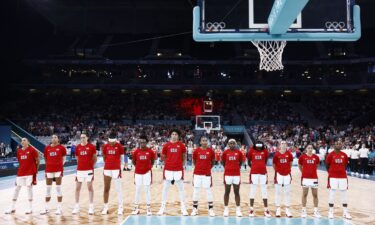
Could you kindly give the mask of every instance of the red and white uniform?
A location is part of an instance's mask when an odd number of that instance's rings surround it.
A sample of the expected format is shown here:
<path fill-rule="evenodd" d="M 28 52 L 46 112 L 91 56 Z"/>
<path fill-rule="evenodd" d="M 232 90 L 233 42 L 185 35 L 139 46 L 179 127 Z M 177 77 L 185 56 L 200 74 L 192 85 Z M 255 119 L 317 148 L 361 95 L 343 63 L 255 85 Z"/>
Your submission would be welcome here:
<path fill-rule="evenodd" d="M 334 150 L 333 152 L 329 153 L 326 159 L 326 163 L 329 167 L 328 174 L 328 188 L 335 190 L 346 190 L 348 187 L 348 183 L 346 171 L 346 167 L 349 162 L 347 155 L 343 152 L 336 153 Z"/>
<path fill-rule="evenodd" d="M 200 188 L 201 187 L 206 188 L 211 187 L 212 183 L 212 179 L 211 174 L 212 163 L 215 159 L 215 155 L 214 151 L 210 148 L 203 149 L 201 148 L 197 148 L 193 153 L 192 157 L 194 162 L 195 162 L 195 166 L 193 174 L 193 186 L 196 187 Z"/>
<path fill-rule="evenodd" d="M 47 178 L 54 178 L 63 176 L 63 169 L 64 171 L 63 163 L 63 159 L 66 155 L 66 149 L 63 145 L 59 144 L 55 146 L 54 147 L 50 145 L 46 146 L 45 150 L 44 151 L 45 165 L 46 163 L 45 173 Z"/>
<path fill-rule="evenodd" d="M 164 169 L 164 179 L 170 181 L 174 180 L 177 181 L 182 179 L 183 180 L 184 179 L 183 162 L 183 155 L 186 154 L 186 148 L 185 146 L 182 142 L 178 141 L 176 143 L 168 142 L 164 145 L 162 149 L 162 153 L 165 157 L 164 162 L 165 160 Z"/>
<path fill-rule="evenodd" d="M 318 187 L 318 180 L 317 169 L 319 165 L 320 161 L 319 156 L 315 155 L 317 154 L 313 154 L 310 156 L 306 155 L 308 154 L 303 154 L 299 157 L 298 164 L 303 167 L 302 168 L 302 172 L 301 181 L 303 187 L 319 188 Z"/>
<path fill-rule="evenodd" d="M 25 149 L 21 148 L 17 150 L 17 159 L 19 163 L 19 167 L 17 172 L 16 183 L 17 186 L 31 186 L 32 184 L 36 185 L 36 179 L 37 170 L 36 163 L 35 159 L 38 158 L 38 154 L 36 150 L 32 147 L 30 146 Z"/>
<path fill-rule="evenodd" d="M 108 143 L 104 145 L 103 144 L 102 150 L 104 158 L 104 175 L 107 176 L 111 177 L 115 179 L 121 178 L 121 156 L 124 155 L 124 149 L 122 145 L 121 144 L 116 142 L 112 145 Z"/>
<path fill-rule="evenodd" d="M 274 155 L 273 159 L 273 163 L 275 166 L 275 176 L 274 180 L 275 184 L 283 185 L 287 185 L 291 184 L 292 177 L 291 176 L 291 165 L 293 161 L 293 156 L 290 151 L 286 151 L 282 153 L 278 150 Z"/>
<path fill-rule="evenodd" d="M 216 162 L 220 162 L 221 160 L 221 154 L 222 154 L 221 150 L 216 150 L 215 153 L 215 160 Z"/>
<path fill-rule="evenodd" d="M 250 177 L 250 183 L 253 184 L 267 184 L 267 171 L 266 166 L 268 157 L 268 153 L 267 149 L 260 150 L 256 150 L 252 148 L 251 147 L 247 155 L 248 160 L 251 162 Z"/>
<path fill-rule="evenodd" d="M 222 161 L 225 166 L 224 167 L 224 184 L 229 185 L 233 184 L 238 185 L 240 184 L 240 169 L 241 165 L 244 160 L 243 155 L 240 150 L 236 149 L 232 150 L 228 149 L 223 152 L 222 157 Z"/>
<path fill-rule="evenodd" d="M 77 167 L 76 180 L 79 182 L 90 182 L 93 180 L 94 174 L 94 161 L 93 159 L 96 154 L 96 148 L 93 144 L 89 143 L 85 144 L 87 145 L 77 144 L 75 153 L 77 160 Z"/>
<path fill-rule="evenodd" d="M 143 150 L 139 148 L 133 152 L 132 156 L 132 160 L 135 161 L 135 184 L 138 185 L 151 185 L 152 181 L 152 170 L 151 172 L 152 167 L 152 163 L 155 159 L 155 153 L 149 148 L 147 148 Z"/>

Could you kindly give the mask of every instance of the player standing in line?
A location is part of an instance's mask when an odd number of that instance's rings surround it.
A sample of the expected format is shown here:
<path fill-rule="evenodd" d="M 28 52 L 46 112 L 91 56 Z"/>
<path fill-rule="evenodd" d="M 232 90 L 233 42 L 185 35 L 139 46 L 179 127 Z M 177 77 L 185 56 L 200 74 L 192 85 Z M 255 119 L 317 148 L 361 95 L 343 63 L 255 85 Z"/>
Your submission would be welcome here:
<path fill-rule="evenodd" d="M 184 172 L 183 168 L 186 162 L 186 148 L 184 144 L 179 140 L 180 135 L 180 131 L 173 129 L 170 133 L 171 139 L 163 146 L 161 154 L 161 158 L 165 163 L 163 169 L 163 175 L 164 181 L 162 195 L 162 200 L 161 207 L 157 215 L 163 215 L 166 209 L 167 196 L 170 186 L 176 183 L 179 193 L 180 200 L 181 206 L 181 212 L 183 216 L 188 216 L 185 204 L 185 193 L 183 181 L 184 177 Z"/>
<path fill-rule="evenodd" d="M 224 201 L 224 209 L 223 216 L 225 217 L 229 216 L 229 211 L 228 206 L 231 187 L 233 184 L 234 195 L 235 193 L 236 211 L 236 217 L 242 217 L 242 214 L 240 206 L 240 194 L 239 194 L 241 179 L 240 169 L 244 159 L 242 154 L 240 150 L 236 148 L 236 142 L 233 138 L 228 141 L 228 149 L 225 150 L 222 155 L 222 161 L 224 168 L 224 182 L 225 186 Z"/>
<path fill-rule="evenodd" d="M 32 214 L 32 208 L 33 194 L 32 185 L 36 185 L 36 176 L 40 162 L 39 163 L 38 153 L 34 148 L 30 146 L 27 138 L 22 138 L 21 143 L 22 147 L 17 150 L 17 159 L 19 163 L 19 167 L 17 172 L 16 181 L 16 185 L 13 196 L 11 205 L 9 209 L 5 211 L 5 214 L 10 214 L 15 212 L 15 206 L 22 186 L 26 186 L 28 194 L 29 205 L 26 209 L 25 214 Z"/>
<path fill-rule="evenodd" d="M 46 183 L 47 186 L 46 191 L 46 199 L 45 197 L 46 204 L 44 209 L 39 213 L 42 215 L 49 213 L 49 205 L 51 198 L 51 194 L 52 184 L 54 180 L 56 185 L 57 202 L 58 200 L 57 207 L 55 213 L 57 215 L 61 215 L 62 211 L 62 205 L 61 207 L 62 197 L 62 191 L 61 189 L 63 173 L 64 168 L 64 164 L 66 160 L 66 148 L 59 143 L 59 139 L 57 135 L 52 135 L 51 140 L 51 144 L 46 147 L 44 151 L 44 155 L 46 167 L 45 169 Z"/>
<path fill-rule="evenodd" d="M 214 165 L 215 161 L 215 154 L 213 150 L 208 147 L 208 138 L 203 135 L 200 139 L 200 146 L 193 153 L 192 157 L 193 165 L 195 165 L 193 176 L 193 185 L 194 189 L 193 194 L 193 209 L 191 215 L 194 216 L 198 215 L 198 204 L 200 188 L 202 187 L 206 190 L 208 205 L 209 216 L 213 217 L 215 214 L 213 208 L 213 195 L 211 189 L 212 185 L 212 181 L 211 170 Z"/>
<path fill-rule="evenodd" d="M 307 215 L 306 206 L 307 200 L 307 196 L 310 187 L 313 196 L 314 210 L 314 217 L 320 218 L 321 216 L 318 210 L 318 182 L 317 169 L 320 164 L 319 156 L 313 153 L 313 146 L 310 144 L 306 146 L 305 153 L 301 155 L 298 161 L 299 168 L 302 174 L 301 178 L 301 182 L 303 190 L 302 199 L 302 210 L 301 217 L 306 219 Z"/>
<path fill-rule="evenodd" d="M 326 163 L 328 174 L 328 178 L 329 198 L 329 209 L 328 216 L 330 219 L 334 219 L 334 204 L 335 194 L 337 190 L 340 191 L 341 198 L 341 202 L 343 206 L 343 217 L 346 219 L 350 219 L 352 218 L 348 211 L 347 206 L 348 206 L 347 201 L 347 197 L 348 181 L 346 171 L 346 167 L 348 163 L 348 158 L 346 154 L 341 151 L 342 147 L 342 142 L 339 140 L 334 143 L 334 151 L 328 154 L 326 159 Z"/>
<path fill-rule="evenodd" d="M 215 155 L 215 167 L 217 171 L 218 167 L 220 168 L 221 162 L 220 164 L 221 160 L 221 156 L 222 152 L 219 145 L 216 146 Z"/>
<path fill-rule="evenodd" d="M 267 182 L 268 184 L 267 177 L 267 170 L 266 168 L 268 156 L 268 151 L 262 142 L 259 141 L 255 143 L 255 147 L 250 149 L 247 156 L 248 162 L 250 169 L 250 206 L 249 217 L 255 217 L 254 210 L 254 200 L 256 193 L 257 185 L 261 186 L 261 191 L 263 200 L 264 208 L 264 216 L 271 217 L 271 215 L 268 209 L 268 203 Z"/>
<path fill-rule="evenodd" d="M 147 214 L 148 216 L 152 215 L 151 208 L 151 197 L 150 186 L 152 182 L 152 167 L 154 163 L 156 156 L 154 152 L 149 148 L 147 146 L 148 141 L 147 136 L 141 135 L 139 138 L 139 147 L 133 152 L 132 157 L 132 162 L 135 168 L 134 181 L 135 181 L 136 189 L 134 204 L 134 208 L 131 215 L 136 215 L 140 213 L 139 207 L 139 203 L 141 195 L 141 190 L 143 185 L 146 194 Z"/>
<path fill-rule="evenodd" d="M 118 215 L 123 215 L 123 193 L 121 175 L 121 165 L 123 161 L 124 153 L 124 148 L 118 141 L 117 143 L 116 134 L 110 134 L 108 139 L 108 143 L 103 146 L 102 148 L 104 164 L 104 172 L 103 170 L 104 178 L 104 192 L 103 196 L 104 202 L 104 206 L 101 214 L 104 215 L 108 214 L 108 205 L 109 193 L 111 186 L 111 182 L 113 178 L 115 183 L 117 193 L 118 201 Z"/>
<path fill-rule="evenodd" d="M 246 147 L 245 145 L 242 145 L 240 150 L 243 155 L 244 163 L 243 161 L 244 170 L 248 169 L 247 168 L 247 164 L 246 155 L 247 154 Z"/>
<path fill-rule="evenodd" d="M 92 144 L 88 142 L 88 136 L 83 132 L 80 136 L 81 143 L 77 145 L 75 155 L 76 155 L 77 163 L 76 183 L 75 198 L 75 206 L 71 214 L 77 214 L 80 210 L 79 203 L 81 187 L 83 182 L 87 182 L 87 186 L 89 194 L 89 207 L 88 214 L 93 215 L 94 213 L 94 207 L 93 203 L 94 193 L 93 187 L 94 173 L 94 166 L 97 160 L 96 147 Z"/>
<path fill-rule="evenodd" d="M 281 215 L 280 201 L 282 188 L 284 191 L 284 195 L 285 213 L 288 218 L 292 217 L 292 214 L 289 208 L 290 206 L 291 183 L 292 179 L 291 173 L 291 169 L 293 161 L 293 157 L 289 150 L 287 152 L 287 144 L 284 140 L 280 142 L 280 146 L 279 151 L 276 151 L 273 158 L 273 167 L 275 170 L 275 175 L 274 179 L 275 187 L 275 204 L 277 208 L 276 211 L 276 217 L 280 217 Z"/>

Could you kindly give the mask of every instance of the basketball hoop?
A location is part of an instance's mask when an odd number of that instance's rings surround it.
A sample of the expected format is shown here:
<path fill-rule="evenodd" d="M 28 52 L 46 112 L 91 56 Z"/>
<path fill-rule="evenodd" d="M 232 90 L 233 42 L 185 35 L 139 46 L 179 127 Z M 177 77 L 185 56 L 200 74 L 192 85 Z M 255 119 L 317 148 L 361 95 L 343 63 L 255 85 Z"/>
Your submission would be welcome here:
<path fill-rule="evenodd" d="M 286 45 L 286 41 L 250 41 L 252 42 L 254 46 L 256 46 L 260 55 L 260 59 L 259 68 L 261 70 L 271 71 L 282 70 L 284 67 L 282 63 L 282 56 L 284 48 Z"/>

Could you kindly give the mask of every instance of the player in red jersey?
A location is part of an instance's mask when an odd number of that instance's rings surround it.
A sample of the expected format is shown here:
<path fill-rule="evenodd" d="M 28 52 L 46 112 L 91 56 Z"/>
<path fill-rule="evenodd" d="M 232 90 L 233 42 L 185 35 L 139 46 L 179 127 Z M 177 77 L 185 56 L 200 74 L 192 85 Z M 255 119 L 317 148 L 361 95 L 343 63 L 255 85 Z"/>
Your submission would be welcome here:
<path fill-rule="evenodd" d="M 76 214 L 80 212 L 79 201 L 82 182 L 87 182 L 87 186 L 89 194 L 89 207 L 88 214 L 93 215 L 94 213 L 93 199 L 94 195 L 93 187 L 94 171 L 94 166 L 97 160 L 96 147 L 92 144 L 88 142 L 88 136 L 84 132 L 80 136 L 81 143 L 76 146 L 75 154 L 77 161 L 76 183 L 75 196 L 75 206 L 71 214 Z"/>
<path fill-rule="evenodd" d="M 17 159 L 19 163 L 19 166 L 16 178 L 16 185 L 13 196 L 12 203 L 9 209 L 5 211 L 6 214 L 10 214 L 15 212 L 15 205 L 19 195 L 22 186 L 26 186 L 28 194 L 28 199 L 29 203 L 28 207 L 25 212 L 27 214 L 32 214 L 32 206 L 33 196 L 32 185 L 36 185 L 36 175 L 38 170 L 39 164 L 39 160 L 37 151 L 29 145 L 29 142 L 27 138 L 22 138 L 21 143 L 22 147 L 17 150 Z"/>
<path fill-rule="evenodd" d="M 333 210 L 334 204 L 335 193 L 337 190 L 340 191 L 341 196 L 341 200 L 344 209 L 343 216 L 346 219 L 350 219 L 352 218 L 348 211 L 347 206 L 347 197 L 348 181 L 346 171 L 346 167 L 349 162 L 346 154 L 341 151 L 342 147 L 342 143 L 340 139 L 334 143 L 334 151 L 328 154 L 326 160 L 326 164 L 328 172 L 328 188 L 330 189 L 329 196 L 329 210 L 328 217 L 333 220 L 334 214 Z"/>
<path fill-rule="evenodd" d="M 215 154 L 213 150 L 208 147 L 208 138 L 203 135 L 200 139 L 200 146 L 193 153 L 192 159 L 195 166 L 193 174 L 193 184 L 194 188 L 193 195 L 193 209 L 191 215 L 194 216 L 198 215 L 198 207 L 199 193 L 201 188 L 204 188 L 206 191 L 208 204 L 209 216 L 215 216 L 213 209 L 213 195 L 211 190 L 212 182 L 211 169 L 214 165 L 215 159 Z"/>
<path fill-rule="evenodd" d="M 285 209 L 285 213 L 287 217 L 293 217 L 289 208 L 290 206 L 291 179 L 292 181 L 291 172 L 291 168 L 293 161 L 293 155 L 287 149 L 287 144 L 284 140 L 280 142 L 280 146 L 279 151 L 275 152 L 273 159 L 273 167 L 275 171 L 274 184 L 275 182 L 275 204 L 277 208 L 276 211 L 276 217 L 281 217 L 281 212 L 280 203 L 281 191 L 283 188 L 284 192 L 284 203 L 286 207 Z"/>
<path fill-rule="evenodd" d="M 103 170 L 104 178 L 104 195 L 103 193 L 104 206 L 101 214 L 104 215 L 108 214 L 108 205 L 109 193 L 112 179 L 114 179 L 118 200 L 118 214 L 121 215 L 123 214 L 123 193 L 121 175 L 121 169 L 124 156 L 124 148 L 117 140 L 116 134 L 113 133 L 109 135 L 107 144 L 103 145 L 102 149 L 104 164 L 104 172 Z"/>
<path fill-rule="evenodd" d="M 132 157 L 132 162 L 135 167 L 135 172 L 134 177 L 136 188 L 135 198 L 134 203 L 134 208 L 132 212 L 133 215 L 137 215 L 140 211 L 138 205 L 140 200 L 141 190 L 143 185 L 146 194 L 147 214 L 148 216 L 152 215 L 151 208 L 151 197 L 150 186 L 152 182 L 152 167 L 154 163 L 155 159 L 155 153 L 151 149 L 146 146 L 148 141 L 147 136 L 141 135 L 139 138 L 139 147 L 133 152 Z"/>
<path fill-rule="evenodd" d="M 165 144 L 162 149 L 161 156 L 161 160 L 165 161 L 163 174 L 164 180 L 162 195 L 162 203 L 158 215 L 163 215 L 166 208 L 166 204 L 168 191 L 170 186 L 176 183 L 179 191 L 179 195 L 181 204 L 181 211 L 183 216 L 188 216 L 185 204 L 185 194 L 183 181 L 184 177 L 183 165 L 185 165 L 186 159 L 186 148 L 184 144 L 179 140 L 180 134 L 179 130 L 173 129 L 170 134 L 171 138 L 170 141 Z"/>
<path fill-rule="evenodd" d="M 230 139 L 228 142 L 229 149 L 225 150 L 222 155 L 222 161 L 224 168 L 224 182 L 225 186 L 224 201 L 224 209 L 223 216 L 225 217 L 229 216 L 229 211 L 228 206 L 231 187 L 233 184 L 234 195 L 235 193 L 236 211 L 236 217 L 242 217 L 242 214 L 240 206 L 240 196 L 239 192 L 240 186 L 240 169 L 244 159 L 242 154 L 239 149 L 236 148 L 237 144 L 234 139 Z"/>
<path fill-rule="evenodd" d="M 298 162 L 299 168 L 302 174 L 301 178 L 301 182 L 303 190 L 302 199 L 302 209 L 301 218 L 305 218 L 307 215 L 306 209 L 307 197 L 309 189 L 310 187 L 312 192 L 314 205 L 314 217 L 320 218 L 321 216 L 318 210 L 318 182 L 317 169 L 320 163 L 319 155 L 313 154 L 313 146 L 310 144 L 306 146 L 306 152 L 300 156 Z"/>
<path fill-rule="evenodd" d="M 244 169 L 245 170 L 247 169 L 247 165 L 248 165 L 246 158 L 247 152 L 246 147 L 245 145 L 241 145 L 241 146 L 240 150 L 243 155 L 243 159 L 244 159 L 243 163 Z"/>
<path fill-rule="evenodd" d="M 62 211 L 61 203 L 62 201 L 62 191 L 61 189 L 63 173 L 64 168 L 64 164 L 66 160 L 66 148 L 59 143 L 59 139 L 57 135 L 51 135 L 51 144 L 47 146 L 44 151 L 44 155 L 46 167 L 45 169 L 46 183 L 47 187 L 46 188 L 46 199 L 45 197 L 46 204 L 44 209 L 39 213 L 42 215 L 49 213 L 49 203 L 51 199 L 51 194 L 52 184 L 54 180 L 56 185 L 57 202 L 58 200 L 57 207 L 55 213 L 57 215 L 61 215 Z"/>
<path fill-rule="evenodd" d="M 272 217 L 268 209 L 268 203 L 267 182 L 268 184 L 267 177 L 267 170 L 266 168 L 268 156 L 268 151 L 265 147 L 263 143 L 258 140 L 253 147 L 249 149 L 247 157 L 250 170 L 250 206 L 249 217 L 255 217 L 254 210 L 254 200 L 256 193 L 257 186 L 260 185 L 261 187 L 261 191 L 263 200 L 264 208 L 264 215 L 267 217 Z"/>

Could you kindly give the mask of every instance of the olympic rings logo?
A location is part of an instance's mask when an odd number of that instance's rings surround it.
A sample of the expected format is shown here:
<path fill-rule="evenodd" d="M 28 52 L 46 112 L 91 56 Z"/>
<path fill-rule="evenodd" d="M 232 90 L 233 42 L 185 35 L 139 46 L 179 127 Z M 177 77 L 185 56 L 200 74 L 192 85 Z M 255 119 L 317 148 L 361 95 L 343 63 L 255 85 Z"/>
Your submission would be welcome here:
<path fill-rule="evenodd" d="M 337 29 L 341 30 L 345 28 L 346 25 L 345 22 L 340 22 L 332 21 L 334 22 L 329 21 L 325 23 L 326 30 L 327 29 Z"/>
<path fill-rule="evenodd" d="M 213 22 L 215 23 L 208 22 L 206 25 L 206 29 L 209 31 L 219 31 L 225 28 L 226 24 L 223 22 Z"/>

